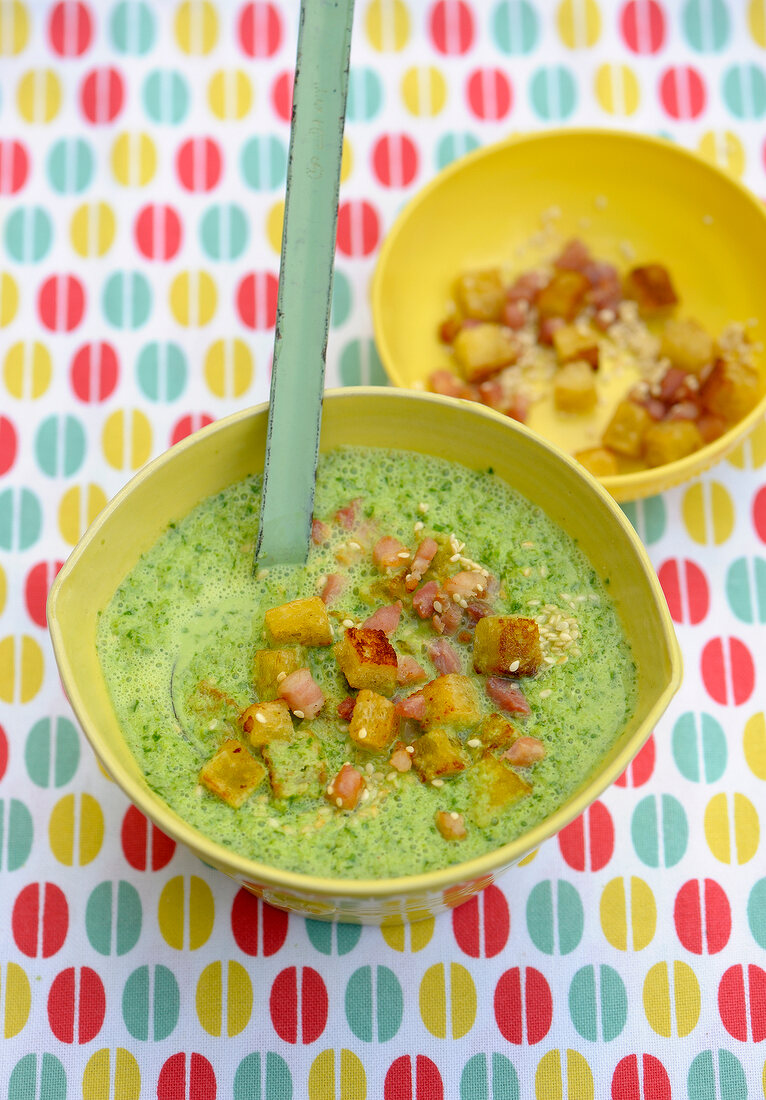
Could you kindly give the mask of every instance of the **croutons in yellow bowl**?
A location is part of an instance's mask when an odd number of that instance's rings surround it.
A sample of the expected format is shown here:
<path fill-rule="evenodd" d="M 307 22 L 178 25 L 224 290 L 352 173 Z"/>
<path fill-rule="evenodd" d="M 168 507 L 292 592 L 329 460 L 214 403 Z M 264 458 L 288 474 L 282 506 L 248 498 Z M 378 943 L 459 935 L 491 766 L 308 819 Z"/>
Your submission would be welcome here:
<path fill-rule="evenodd" d="M 519 136 L 467 155 L 444 170 L 408 203 L 381 248 L 372 290 L 375 337 L 383 364 L 394 386 L 428 389 L 432 372 L 448 370 L 472 396 L 518 416 L 518 393 L 527 425 L 571 454 L 602 450 L 606 431 L 608 451 L 590 457 L 590 468 L 618 501 L 654 495 L 703 471 L 738 444 L 766 412 L 766 364 L 760 344 L 766 324 L 761 268 L 766 249 L 766 212 L 754 195 L 718 169 L 667 141 L 614 131 L 566 130 Z M 563 286 L 564 296 L 549 293 L 540 313 L 531 295 L 526 337 L 515 307 L 504 314 L 503 299 L 521 273 L 538 270 L 545 279 L 556 273 L 552 261 L 573 238 L 585 243 L 596 260 L 613 264 L 634 303 L 614 330 L 608 313 L 589 306 L 592 291 Z M 524 358 L 525 370 L 498 375 L 493 367 L 522 361 L 525 345 L 543 314 L 566 326 L 560 348 Z M 501 305 L 496 311 L 485 295 L 475 309 L 456 281 L 476 273 L 488 275 L 489 298 L 499 290 Z M 658 267 L 669 275 L 678 303 L 663 294 L 641 303 L 641 276 L 651 292 Z M 668 364 L 692 380 L 667 399 L 660 380 Z M 602 365 L 589 375 L 586 365 L 595 345 L 601 347 Z M 463 321 L 468 322 L 456 346 L 453 340 Z M 608 424 L 624 399 L 610 436 Z M 563 283 L 583 276 L 567 271 Z M 751 366 L 739 369 L 743 354 Z"/>
<path fill-rule="evenodd" d="M 325 396 L 321 441 L 322 451 L 342 445 L 392 447 L 452 459 L 478 470 L 490 467 L 574 538 L 613 597 L 638 669 L 637 700 L 630 718 L 606 757 L 557 812 L 522 836 L 479 858 L 425 874 L 383 879 L 335 879 L 290 872 L 242 856 L 191 827 L 149 787 L 122 734 L 102 673 L 97 650 L 97 620 L 122 580 L 173 521 L 178 521 L 202 500 L 262 468 L 267 424 L 265 405 L 229 417 L 206 428 L 171 449 L 139 472 L 98 517 L 61 570 L 49 596 L 48 620 L 58 666 L 70 702 L 103 767 L 144 814 L 206 861 L 276 905 L 318 918 L 381 924 L 431 915 L 466 900 L 574 818 L 620 774 L 643 743 L 679 685 L 682 672 L 679 651 L 663 595 L 645 551 L 621 510 L 593 479 L 541 438 L 493 411 L 444 398 L 376 388 L 334 391 Z"/>

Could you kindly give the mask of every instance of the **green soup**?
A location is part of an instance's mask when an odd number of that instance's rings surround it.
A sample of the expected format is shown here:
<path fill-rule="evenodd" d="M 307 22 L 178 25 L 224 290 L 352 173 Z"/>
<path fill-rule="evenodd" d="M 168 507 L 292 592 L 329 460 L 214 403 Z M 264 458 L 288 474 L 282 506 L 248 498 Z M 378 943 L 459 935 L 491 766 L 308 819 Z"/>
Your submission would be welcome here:
<path fill-rule="evenodd" d="M 327 876 L 384 877 L 418 873 L 476 857 L 518 836 L 554 812 L 596 767 L 630 716 L 636 697 L 635 666 L 617 615 L 600 581 L 573 541 L 537 509 L 489 471 L 478 472 L 422 454 L 373 449 L 339 449 L 319 459 L 314 515 L 327 525 L 322 544 L 312 546 L 306 567 L 276 567 L 252 577 L 252 561 L 261 489 L 261 477 L 250 478 L 201 503 L 181 523 L 173 524 L 127 576 L 100 617 L 98 643 L 102 668 L 124 735 L 149 784 L 180 816 L 212 839 L 252 859 L 295 871 Z M 546 757 L 519 772 L 532 790 L 482 826 L 471 823 L 471 768 L 437 786 L 422 782 L 413 769 L 402 774 L 390 767 L 387 753 L 367 753 L 352 742 L 335 708 L 351 692 L 329 646 L 308 648 L 308 664 L 327 701 L 315 719 L 296 722 L 296 745 L 306 729 L 319 739 L 329 782 L 346 761 L 363 771 L 370 794 L 354 811 L 337 810 L 322 783 L 291 799 L 274 799 L 267 778 L 237 810 L 198 784 L 199 772 L 225 739 L 238 737 L 248 746 L 236 713 L 256 701 L 252 667 L 255 651 L 265 647 L 264 611 L 294 599 L 317 596 L 329 574 L 346 573 L 346 586 L 329 608 L 338 640 L 349 624 L 359 625 L 382 603 L 380 584 L 399 567 L 384 573 L 373 564 L 371 547 L 387 534 L 414 551 L 426 534 L 457 550 L 456 571 L 467 556 L 495 577 L 492 614 L 534 617 L 541 626 L 546 664 L 539 674 L 519 681 L 532 713 L 527 717 L 509 716 L 521 732 L 544 742 Z M 398 654 L 415 657 L 431 681 L 440 673 L 429 655 L 437 635 L 431 618 L 421 620 L 407 608 L 390 639 Z M 448 641 L 459 657 L 462 672 L 475 678 L 484 715 L 500 710 L 486 693 L 486 679 L 472 672 L 472 621 L 469 613 Z M 445 840 L 434 824 L 438 810 L 463 815 L 467 833 L 463 840 Z M 213 684 L 226 701 L 214 717 L 192 704 L 200 683 Z M 469 758 L 476 756 L 471 728 L 456 730 Z M 351 530 L 333 517 L 354 500 Z M 401 732 L 405 741 L 417 735 L 411 722 Z M 421 687 L 415 684 L 397 690 L 395 699 Z"/>

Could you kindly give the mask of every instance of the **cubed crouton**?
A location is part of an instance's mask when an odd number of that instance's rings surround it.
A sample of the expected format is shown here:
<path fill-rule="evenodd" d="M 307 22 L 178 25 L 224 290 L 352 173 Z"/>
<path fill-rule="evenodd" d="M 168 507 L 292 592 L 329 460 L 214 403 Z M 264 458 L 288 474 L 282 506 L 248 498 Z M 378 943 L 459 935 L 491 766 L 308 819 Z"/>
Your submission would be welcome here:
<path fill-rule="evenodd" d="M 485 750 L 507 748 L 523 735 L 500 713 L 492 713 L 484 718 L 474 733 L 474 737 L 480 740 Z"/>
<path fill-rule="evenodd" d="M 266 770 L 238 740 L 232 738 L 225 741 L 215 755 L 204 765 L 199 774 L 199 782 L 215 795 L 234 808 L 239 808 L 265 778 Z"/>
<path fill-rule="evenodd" d="M 697 373 L 712 362 L 714 354 L 714 342 L 710 334 L 695 320 L 680 320 L 670 317 L 664 324 L 661 336 L 661 354 L 669 359 L 673 366 L 687 373 Z"/>
<path fill-rule="evenodd" d="M 465 273 L 456 280 L 454 291 L 460 310 L 464 316 L 481 321 L 496 321 L 500 318 L 506 300 L 506 296 L 499 271 L 494 269 Z"/>
<path fill-rule="evenodd" d="M 441 779 L 461 773 L 468 767 L 469 761 L 458 738 L 443 728 L 434 728 L 425 733 L 414 742 L 413 766 L 422 782 L 430 782 L 435 779 Z"/>
<path fill-rule="evenodd" d="M 294 736 L 292 741 L 274 740 L 263 746 L 262 753 L 267 766 L 273 794 L 276 798 L 287 799 L 307 794 L 317 796 L 321 793 L 319 789 L 326 779 L 326 767 L 320 742 L 316 736 L 308 730 Z"/>
<path fill-rule="evenodd" d="M 382 630 L 349 627 L 346 631 L 343 638 L 335 647 L 335 655 L 339 666 L 351 687 L 364 688 L 388 696 L 392 695 L 397 685 L 398 662 L 396 652 L 385 634 Z"/>
<path fill-rule="evenodd" d="M 349 728 L 349 736 L 359 747 L 372 752 L 381 752 L 395 739 L 398 729 L 398 716 L 391 701 L 378 693 L 367 689 L 362 689 L 357 696 Z"/>
<path fill-rule="evenodd" d="M 515 363 L 519 353 L 519 345 L 510 329 L 495 323 L 481 323 L 471 327 L 464 327 L 455 338 L 453 344 L 456 360 L 465 379 L 469 382 L 480 382 L 492 376 L 505 367 Z"/>
<path fill-rule="evenodd" d="M 253 670 L 253 683 L 258 698 L 263 701 L 277 699 L 279 682 L 291 673 L 306 665 L 306 657 L 302 648 L 298 646 L 279 649 L 262 649 L 255 652 Z"/>
<path fill-rule="evenodd" d="M 564 364 L 576 360 L 586 361 L 594 369 L 598 368 L 599 362 L 599 350 L 598 335 L 587 325 L 565 325 L 554 330 L 552 337 L 553 345 L 560 363 Z"/>
<path fill-rule="evenodd" d="M 571 323 L 583 307 L 586 294 L 590 288 L 590 283 L 586 276 L 580 272 L 571 270 L 561 270 L 556 273 L 548 284 L 541 290 L 536 303 L 540 319 L 561 318 Z"/>
<path fill-rule="evenodd" d="M 722 417 L 729 422 L 734 422 L 742 418 L 756 406 L 763 392 L 763 380 L 757 370 L 733 358 L 719 358 L 700 392 L 704 406 L 711 412 Z"/>
<path fill-rule="evenodd" d="M 207 680 L 202 680 L 195 687 L 187 699 L 187 704 L 189 711 L 200 716 L 206 720 L 215 719 L 236 728 L 240 707 L 234 698 L 217 686 L 214 682 Z"/>
<path fill-rule="evenodd" d="M 531 787 L 514 771 L 496 758 L 490 753 L 486 753 L 471 769 L 468 779 L 472 794 L 470 806 L 468 813 L 472 821 L 480 827 L 488 826 L 509 806 L 530 793 Z"/>
<path fill-rule="evenodd" d="M 241 720 L 242 729 L 248 736 L 251 745 L 259 748 L 271 740 L 291 740 L 294 730 L 290 710 L 285 700 L 279 699 L 253 704 L 242 713 Z"/>
<path fill-rule="evenodd" d="M 637 458 L 641 456 L 643 449 L 643 439 L 646 431 L 653 422 L 647 408 L 626 399 L 619 402 L 611 419 L 603 435 L 602 441 L 604 446 L 625 456 Z"/>
<path fill-rule="evenodd" d="M 518 676 L 533 676 L 544 662 L 540 644 L 539 627 L 535 619 L 518 616 L 499 616 L 489 615 L 477 621 L 473 647 L 473 664 L 475 671 L 484 674 L 511 673 Z"/>
<path fill-rule="evenodd" d="M 423 686 L 419 693 L 425 701 L 425 716 L 423 722 L 427 727 L 443 726 L 463 728 L 473 726 L 481 717 L 478 694 L 474 683 L 468 676 L 458 673 L 447 673 L 436 678 Z"/>
<path fill-rule="evenodd" d="M 577 413 L 587 412 L 593 409 L 597 401 L 597 393 L 594 373 L 590 365 L 583 360 L 575 360 L 567 363 L 559 369 L 554 380 L 554 402 L 557 408 L 562 411 Z"/>
<path fill-rule="evenodd" d="M 334 641 L 327 607 L 319 596 L 295 600 L 265 611 L 265 625 L 271 641 L 278 644 L 292 642 L 312 646 L 330 645 Z"/>
<path fill-rule="evenodd" d="M 647 317 L 658 316 L 669 311 L 678 301 L 668 270 L 660 264 L 648 264 L 633 268 L 626 277 L 624 289 L 626 297 L 636 301 L 641 314 Z"/>
<path fill-rule="evenodd" d="M 597 447 L 575 452 L 574 457 L 595 477 L 604 477 L 617 475 L 619 469 L 617 459 L 614 453 L 605 447 Z"/>
<path fill-rule="evenodd" d="M 644 437 L 644 458 L 648 466 L 655 467 L 678 460 L 694 452 L 704 445 L 704 441 L 696 423 L 690 420 L 676 420 L 674 421 L 662 421 L 649 426 Z"/>

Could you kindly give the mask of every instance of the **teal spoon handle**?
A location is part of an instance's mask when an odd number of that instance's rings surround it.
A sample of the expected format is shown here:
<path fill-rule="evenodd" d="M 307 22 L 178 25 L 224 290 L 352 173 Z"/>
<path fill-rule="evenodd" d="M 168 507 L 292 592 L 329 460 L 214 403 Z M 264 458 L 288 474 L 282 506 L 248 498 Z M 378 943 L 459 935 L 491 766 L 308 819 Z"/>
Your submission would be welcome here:
<path fill-rule="evenodd" d="M 259 567 L 282 563 L 303 563 L 307 556 L 311 526 L 331 300 L 341 160 L 354 0 L 302 0 L 301 7 L 290 143 L 263 491 L 255 559 Z"/>

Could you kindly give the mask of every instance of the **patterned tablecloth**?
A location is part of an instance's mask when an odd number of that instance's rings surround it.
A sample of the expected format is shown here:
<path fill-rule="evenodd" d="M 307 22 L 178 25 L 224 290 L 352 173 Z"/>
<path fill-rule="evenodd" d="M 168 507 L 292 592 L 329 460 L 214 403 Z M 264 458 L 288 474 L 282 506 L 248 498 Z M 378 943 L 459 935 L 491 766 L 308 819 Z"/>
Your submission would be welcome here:
<path fill-rule="evenodd" d="M 395 1100 L 562 1098 L 737 1100 L 766 1092 L 766 883 L 761 822 L 765 786 L 766 432 L 762 426 L 733 457 L 693 484 L 626 508 L 659 571 L 684 651 L 685 686 L 628 772 L 585 815 L 479 898 L 443 918 L 385 931 L 289 918 L 237 889 L 152 828 L 99 770 L 62 695 L 45 627 L 45 595 L 62 560 L 106 501 L 142 463 L 205 422 L 267 397 L 280 239 L 297 3 L 198 0 L 0 0 L 0 1084 L 8 1098 L 116 1097 Z M 328 372 L 331 383 L 385 382 L 371 337 L 367 290 L 380 240 L 406 197 L 458 154 L 516 130 L 581 123 L 666 133 L 765 194 L 766 4 L 763 0 L 357 0 Z"/>

